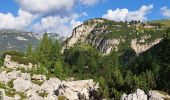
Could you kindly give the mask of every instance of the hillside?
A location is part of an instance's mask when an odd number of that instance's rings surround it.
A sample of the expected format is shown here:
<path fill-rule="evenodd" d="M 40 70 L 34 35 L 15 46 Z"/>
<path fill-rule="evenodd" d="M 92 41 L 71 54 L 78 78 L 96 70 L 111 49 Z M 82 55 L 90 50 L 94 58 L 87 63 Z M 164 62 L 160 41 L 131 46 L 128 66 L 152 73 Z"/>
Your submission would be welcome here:
<path fill-rule="evenodd" d="M 160 23 L 166 26 L 166 27 L 170 27 L 170 19 L 162 19 L 164 20 L 159 20 L 149 21 L 152 23 Z"/>
<path fill-rule="evenodd" d="M 25 88 L 24 85 L 19 86 L 15 83 L 22 81 L 31 83 L 32 85 L 39 84 L 36 95 L 30 94 L 32 98 L 43 96 L 42 100 L 46 100 L 46 97 L 55 99 L 60 97 L 65 98 L 69 98 L 73 97 L 77 99 L 86 98 L 94 99 L 98 100 L 105 99 L 110 99 L 114 98 L 116 100 L 128 100 L 133 98 L 133 100 L 147 100 L 148 98 L 152 98 L 149 100 L 156 100 L 153 98 L 160 98 L 161 100 L 170 98 L 168 95 L 170 92 L 169 85 L 170 87 L 169 77 L 167 77 L 170 73 L 169 67 L 170 63 L 169 61 L 170 35 L 170 28 L 167 29 L 166 27 L 157 25 L 148 25 L 144 23 L 136 21 L 128 22 L 116 22 L 104 19 L 99 18 L 95 19 L 92 19 L 85 22 L 81 25 L 75 28 L 71 37 L 66 40 L 62 48 L 62 43 L 57 40 L 53 42 L 47 33 L 43 35 L 39 43 L 34 50 L 30 48 L 25 52 L 10 51 L 5 53 L 7 55 L 1 57 L 0 61 L 0 65 L 4 66 L 0 75 L 2 74 L 2 79 L 0 82 L 2 86 L 0 88 L 8 90 L 7 88 L 13 89 L 14 95 L 20 94 L 17 92 L 24 92 L 24 94 L 30 93 L 30 91 L 35 90 L 27 84 L 30 88 L 25 89 L 24 91 L 20 91 L 21 88 Z M 7 76 L 16 71 L 21 71 L 20 74 L 27 73 L 27 74 L 31 73 L 29 77 L 33 77 L 35 73 L 35 75 L 45 75 L 42 77 L 47 77 L 47 80 L 43 82 L 48 86 L 56 86 L 55 91 L 47 88 L 47 90 L 41 91 L 40 90 L 44 89 L 44 85 L 41 86 L 41 83 L 31 79 L 26 79 L 22 76 L 17 76 L 17 79 Z M 86 79 L 91 79 L 87 81 L 84 81 L 86 87 L 88 83 L 94 82 L 90 81 L 92 78 L 97 86 L 97 90 L 93 84 L 94 90 L 90 87 L 85 88 L 82 82 L 77 80 L 88 80 Z M 70 80 L 68 85 L 62 82 L 55 78 L 59 78 L 61 80 Z M 13 79 L 7 83 L 7 78 Z M 80 83 L 83 88 L 78 89 Z M 162 94 L 158 93 L 158 90 L 161 91 Z M 65 50 L 62 54 L 61 50 Z M 25 98 L 30 98 L 29 94 L 27 97 Z M 76 83 L 71 80 L 76 80 Z M 163 91 L 167 93 L 162 92 Z"/>
<path fill-rule="evenodd" d="M 2 52 L 8 50 L 14 50 L 25 51 L 28 45 L 31 44 L 33 46 L 34 46 L 39 42 L 38 38 L 31 33 L 23 31 L 13 30 L 0 30 L 0 51 Z"/>
<path fill-rule="evenodd" d="M 38 34 L 30 32 L 19 30 L 1 29 L 0 32 L 0 52 L 1 50 L 0 54 L 1 53 L 8 50 L 14 50 L 21 51 L 25 52 L 28 46 L 29 45 L 31 44 L 33 48 L 38 44 L 43 37 L 43 34 Z M 64 38 L 55 33 L 48 33 L 48 36 L 53 40 L 59 39 L 60 42 L 62 42 Z"/>
<path fill-rule="evenodd" d="M 117 51 L 120 52 L 125 49 L 123 48 L 130 48 L 134 50 L 137 54 L 141 53 L 145 51 L 154 45 L 158 43 L 161 39 L 164 32 L 164 27 L 146 25 L 143 23 L 135 21 L 129 22 L 123 23 L 125 22 L 115 22 L 110 20 L 98 18 L 99 19 L 93 19 L 86 21 L 81 25 L 79 26 L 74 29 L 71 37 L 65 41 L 65 44 L 63 49 L 67 49 L 75 45 L 90 45 L 96 48 L 100 51 L 105 54 L 109 54 L 112 51 Z"/>

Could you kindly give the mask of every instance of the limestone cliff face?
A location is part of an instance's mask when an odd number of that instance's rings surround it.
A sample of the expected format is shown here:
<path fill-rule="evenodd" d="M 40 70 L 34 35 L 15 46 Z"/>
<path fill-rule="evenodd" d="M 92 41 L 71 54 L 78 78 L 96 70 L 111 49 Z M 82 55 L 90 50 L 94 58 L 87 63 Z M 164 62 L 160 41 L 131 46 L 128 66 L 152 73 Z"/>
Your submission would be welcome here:
<path fill-rule="evenodd" d="M 134 27 L 133 26 L 129 26 L 129 24 L 121 22 L 116 22 L 104 19 L 99 19 L 92 19 L 85 22 L 79 26 L 74 29 L 72 33 L 72 36 L 66 40 L 63 49 L 68 49 L 76 44 L 86 45 L 90 45 L 99 50 L 104 54 L 108 54 L 112 51 L 119 51 L 122 45 L 127 45 L 131 48 L 136 52 L 136 54 L 142 53 L 161 41 L 161 37 L 159 36 L 153 38 L 152 36 L 153 34 L 149 35 L 151 34 L 146 33 L 144 29 L 140 30 L 140 31 Z M 154 29 L 152 29 L 156 31 L 158 30 Z"/>
<path fill-rule="evenodd" d="M 160 39 L 156 39 L 154 42 L 147 44 L 142 45 L 137 43 L 137 39 L 133 39 L 131 42 L 131 46 L 135 51 L 137 55 L 143 52 L 144 52 L 150 48 L 157 44 L 162 40 Z"/>
<path fill-rule="evenodd" d="M 71 47 L 78 42 L 82 43 L 83 42 L 85 41 L 87 37 L 91 32 L 97 24 L 98 23 L 100 23 L 104 21 L 105 20 L 100 19 L 96 19 L 94 20 L 90 20 L 85 22 L 79 26 L 75 28 L 74 29 L 72 33 L 72 36 L 65 41 L 68 42 L 64 45 L 63 49 L 70 48 Z"/>

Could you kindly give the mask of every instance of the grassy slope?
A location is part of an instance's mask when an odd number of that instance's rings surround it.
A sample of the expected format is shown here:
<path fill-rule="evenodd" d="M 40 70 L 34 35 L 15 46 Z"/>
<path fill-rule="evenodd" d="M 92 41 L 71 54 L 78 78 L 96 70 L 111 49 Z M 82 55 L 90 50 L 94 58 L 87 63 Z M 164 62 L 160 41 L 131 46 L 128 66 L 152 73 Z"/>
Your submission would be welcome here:
<path fill-rule="evenodd" d="M 170 27 L 170 19 L 164 19 L 162 20 L 158 20 L 150 21 L 154 23 L 159 23 L 163 24 L 168 27 Z"/>

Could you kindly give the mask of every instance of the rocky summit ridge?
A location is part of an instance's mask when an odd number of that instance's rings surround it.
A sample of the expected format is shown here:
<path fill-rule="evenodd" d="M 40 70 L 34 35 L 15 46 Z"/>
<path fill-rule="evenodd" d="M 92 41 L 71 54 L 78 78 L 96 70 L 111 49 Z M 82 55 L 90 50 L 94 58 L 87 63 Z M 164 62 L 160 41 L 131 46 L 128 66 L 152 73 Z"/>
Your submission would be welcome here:
<path fill-rule="evenodd" d="M 95 18 L 97 19 L 91 19 L 86 21 L 82 24 L 74 29 L 70 38 L 67 39 L 63 48 L 63 51 L 72 47 L 75 45 L 90 45 L 96 48 L 105 54 L 109 54 L 112 51 L 121 51 L 124 45 L 128 46 L 128 47 L 133 49 L 137 54 L 141 53 L 147 50 L 151 47 L 160 42 L 162 38 L 163 30 L 161 27 L 150 25 L 146 24 L 142 22 L 115 22 L 110 20 L 99 18 Z"/>

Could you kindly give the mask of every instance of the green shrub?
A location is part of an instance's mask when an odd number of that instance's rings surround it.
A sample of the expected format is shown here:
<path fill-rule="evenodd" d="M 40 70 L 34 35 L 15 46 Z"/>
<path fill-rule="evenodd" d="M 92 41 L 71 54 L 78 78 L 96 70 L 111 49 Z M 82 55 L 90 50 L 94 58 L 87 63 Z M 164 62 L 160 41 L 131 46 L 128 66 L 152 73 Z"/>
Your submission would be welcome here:
<path fill-rule="evenodd" d="M 13 88 L 14 85 L 13 84 L 14 79 L 10 80 L 7 84 L 8 87 Z"/>
<path fill-rule="evenodd" d="M 44 93 L 38 93 L 39 96 L 43 97 L 43 98 L 48 96 L 48 93 L 42 92 Z"/>
<path fill-rule="evenodd" d="M 58 96 L 58 100 L 65 100 L 68 99 L 64 96 L 60 96 L 62 95 Z"/>

